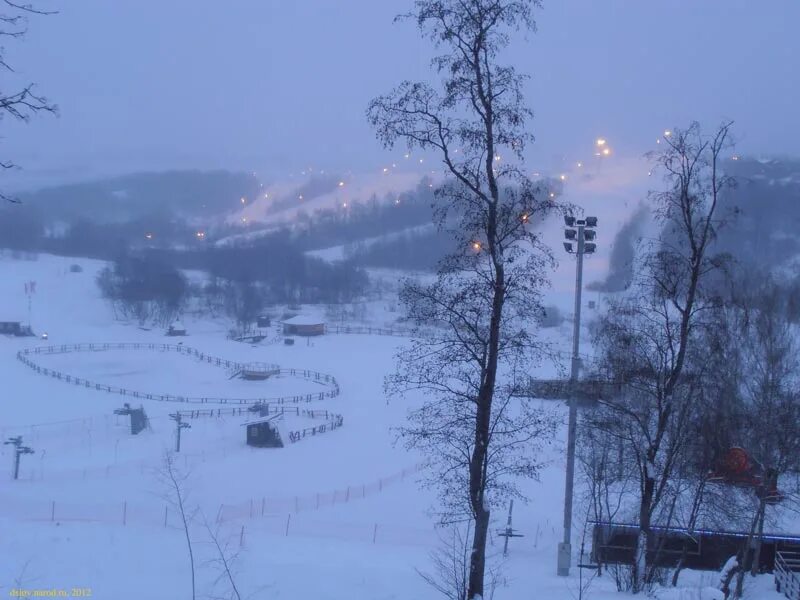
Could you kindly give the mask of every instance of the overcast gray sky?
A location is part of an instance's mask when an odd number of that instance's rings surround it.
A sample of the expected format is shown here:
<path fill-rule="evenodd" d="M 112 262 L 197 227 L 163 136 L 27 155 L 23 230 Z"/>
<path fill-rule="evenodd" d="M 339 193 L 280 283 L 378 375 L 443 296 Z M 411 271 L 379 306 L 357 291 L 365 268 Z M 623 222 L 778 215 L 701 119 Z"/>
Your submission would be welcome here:
<path fill-rule="evenodd" d="M 60 105 L 60 118 L 40 117 L 24 127 L 6 120 L 0 124 L 0 153 L 22 164 L 24 172 L 3 176 L 24 185 L 138 170 L 194 167 L 246 169 L 277 177 L 306 166 L 358 172 L 375 168 L 387 161 L 363 116 L 368 101 L 403 79 L 429 78 L 429 48 L 410 23 L 393 24 L 392 16 L 411 7 L 411 0 L 40 0 L 60 14 L 33 19 L 25 42 L 5 41 L 9 57 L 22 80 L 37 81 L 41 91 Z M 697 119 L 713 125 L 723 118 L 732 118 L 744 153 L 800 154 L 800 85 L 798 81 L 800 0 L 545 0 L 537 34 L 512 46 L 517 67 L 531 75 L 527 98 L 536 116 L 531 126 L 537 140 L 532 153 L 533 163 L 552 164 L 556 156 L 571 160 L 589 154 L 594 138 L 607 136 L 618 154 L 640 154 L 650 148 L 661 131 Z M 4 89 L 19 80 L 5 74 Z"/>

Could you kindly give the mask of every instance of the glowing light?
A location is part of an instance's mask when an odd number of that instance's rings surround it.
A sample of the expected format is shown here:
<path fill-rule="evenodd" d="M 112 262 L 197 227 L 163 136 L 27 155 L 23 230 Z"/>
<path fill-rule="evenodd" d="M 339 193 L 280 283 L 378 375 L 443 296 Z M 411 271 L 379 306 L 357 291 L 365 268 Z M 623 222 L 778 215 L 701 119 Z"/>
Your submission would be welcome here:
<path fill-rule="evenodd" d="M 345 185 L 344 181 L 339 181 L 338 185 L 339 187 L 343 187 Z"/>
<path fill-rule="evenodd" d="M 565 181 L 567 177 L 566 176 L 565 174 L 561 174 L 560 176 L 560 180 L 563 181 Z"/>
<path fill-rule="evenodd" d="M 149 240 L 153 238 L 153 234 L 148 232 L 148 233 L 145 234 L 145 238 Z"/>
<path fill-rule="evenodd" d="M 424 159 L 422 158 L 420 158 L 419 161 L 420 164 L 424 162 Z"/>
<path fill-rule="evenodd" d="M 303 195 L 299 195 L 298 198 L 299 200 L 303 200 L 304 199 Z"/>
<path fill-rule="evenodd" d="M 389 169 L 385 167 L 383 169 L 383 173 L 387 173 Z"/>
<path fill-rule="evenodd" d="M 602 154 L 605 156 L 607 156 L 611 154 L 610 148 L 606 147 L 604 149 L 603 147 Z"/>
<path fill-rule="evenodd" d="M 552 192 L 549 194 L 550 198 L 555 198 L 555 194 L 556 193 Z"/>
<path fill-rule="evenodd" d="M 741 158 L 737 155 L 733 155 L 732 158 L 732 160 L 737 161 Z"/>
<path fill-rule="evenodd" d="M 343 202 L 342 205 L 343 208 L 347 208 L 347 202 Z"/>
<path fill-rule="evenodd" d="M 245 204 L 246 202 L 245 196 L 244 198 L 243 196 L 240 200 L 241 204 Z"/>
<path fill-rule="evenodd" d="M 529 222 L 529 215 L 526 213 L 524 213 L 521 217 L 521 221 L 526 224 Z"/>
<path fill-rule="evenodd" d="M 494 158 L 495 161 L 499 161 L 501 160 L 501 156 L 499 155 L 495 155 Z"/>
<path fill-rule="evenodd" d="M 405 160 L 406 159 L 410 158 L 410 154 L 409 153 L 405 153 L 404 156 Z"/>
<path fill-rule="evenodd" d="M 204 231 L 199 231 L 196 233 L 196 237 L 201 240 L 205 238 L 205 234 L 206 235 Z"/>
<path fill-rule="evenodd" d="M 607 142 L 604 138 L 598 138 L 596 141 L 596 145 L 600 147 L 604 146 L 608 143 Z"/>
<path fill-rule="evenodd" d="M 242 223 L 246 223 L 247 221 L 247 217 L 244 216 L 242 217 L 241 218 Z"/>
<path fill-rule="evenodd" d="M 667 137 L 671 136 L 672 132 L 669 130 L 665 130 L 664 132 L 664 136 Z"/>
<path fill-rule="evenodd" d="M 475 251 L 480 251 L 482 248 L 482 246 L 480 242 L 475 241 L 475 242 L 472 243 L 472 249 Z"/>
<path fill-rule="evenodd" d="M 578 168 L 581 168 L 583 166 L 582 163 L 583 162 L 578 162 L 577 165 Z"/>
<path fill-rule="evenodd" d="M 268 193 L 265 193 L 264 196 L 265 199 L 268 199 L 269 197 Z"/>
<path fill-rule="evenodd" d="M 658 139 L 657 138 L 656 143 L 659 144 L 661 143 L 661 139 Z"/>

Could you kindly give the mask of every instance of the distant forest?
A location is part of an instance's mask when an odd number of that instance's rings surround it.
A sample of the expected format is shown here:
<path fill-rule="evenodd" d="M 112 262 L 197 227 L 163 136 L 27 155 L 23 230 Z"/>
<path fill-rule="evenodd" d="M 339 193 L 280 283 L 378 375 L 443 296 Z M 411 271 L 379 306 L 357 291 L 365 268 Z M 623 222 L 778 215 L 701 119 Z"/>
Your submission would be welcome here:
<path fill-rule="evenodd" d="M 240 208 L 239 201 L 241 197 L 254 198 L 262 186 L 254 175 L 221 171 L 172 171 L 153 173 L 139 173 L 95 181 L 56 186 L 18 195 L 20 200 L 26 206 L 40 212 L 47 222 L 74 222 L 80 219 L 86 219 L 96 223 L 109 223 L 138 220 L 151 216 L 179 216 L 187 218 L 197 218 L 217 216 Z"/>
<path fill-rule="evenodd" d="M 111 260 L 132 251 L 156 251 L 175 256 L 188 255 L 184 262 L 197 263 L 197 256 L 210 255 L 206 250 L 218 240 L 243 232 L 242 228 L 225 224 L 224 216 L 240 208 L 238 198 L 259 193 L 260 184 L 248 175 L 220 173 L 175 173 L 134 175 L 96 183 L 69 185 L 21 196 L 22 204 L 0 206 L 0 248 Z M 300 211 L 289 231 L 263 231 L 249 241 L 237 242 L 237 246 L 249 246 L 263 250 L 276 240 L 282 245 L 281 252 L 293 251 L 297 254 L 338 245 L 348 246 L 348 263 L 363 266 L 421 269 L 432 268 L 447 249 L 447 237 L 432 231 L 392 235 L 369 244 L 352 242 L 403 232 L 433 223 L 433 190 L 428 179 L 423 178 L 414 190 L 353 203 L 347 210 L 322 209 L 311 212 Z M 327 191 L 339 178 L 323 180 L 318 177 L 304 184 L 303 191 L 310 196 Z M 208 228 L 198 228 L 197 222 L 212 223 Z M 251 223 L 249 229 L 258 231 L 258 223 Z"/>
<path fill-rule="evenodd" d="M 752 271 L 783 272 L 788 286 L 796 286 L 800 269 L 800 239 L 797 234 L 800 224 L 800 160 L 760 160 L 739 158 L 725 163 L 726 173 L 735 178 L 736 184 L 722 199 L 723 203 L 717 237 L 713 247 L 714 253 L 727 254 L 741 266 Z M 643 204 L 616 234 L 610 258 L 609 271 L 604 280 L 590 283 L 588 288 L 612 293 L 629 287 L 633 276 L 637 246 L 649 217 L 649 212 Z"/>
<path fill-rule="evenodd" d="M 220 269 L 220 258 L 237 253 L 260 265 L 270 265 L 278 273 L 284 264 L 303 265 L 298 273 L 324 270 L 320 262 L 304 255 L 308 251 L 341 246 L 348 269 L 371 267 L 422 270 L 434 268 L 438 260 L 453 248 L 450 239 L 434 228 L 432 183 L 424 177 L 413 190 L 352 203 L 346 210 L 332 208 L 298 213 L 291 229 L 266 231 L 231 248 L 211 249 L 215 241 L 243 231 L 240 227 L 224 225 L 224 215 L 239 208 L 238 198 L 259 193 L 260 183 L 249 174 L 176 172 L 172 173 L 134 175 L 93 183 L 69 185 L 23 195 L 21 204 L 0 206 L 0 248 L 111 260 L 132 252 L 147 252 L 180 267 L 188 266 L 210 272 Z M 737 179 L 737 186 L 724 197 L 726 221 L 715 245 L 718 252 L 729 252 L 737 261 L 756 269 L 795 266 L 800 258 L 800 244 L 796 234 L 800 219 L 800 161 L 742 159 L 726 163 L 726 170 Z M 601 291 L 621 291 L 631 280 L 636 244 L 648 211 L 639 209 L 616 236 L 607 279 L 590 285 Z M 339 177 L 315 177 L 304 184 L 303 191 L 310 197 L 333 189 Z M 197 221 L 217 223 L 198 237 Z M 253 267 L 263 276 L 263 266 Z"/>

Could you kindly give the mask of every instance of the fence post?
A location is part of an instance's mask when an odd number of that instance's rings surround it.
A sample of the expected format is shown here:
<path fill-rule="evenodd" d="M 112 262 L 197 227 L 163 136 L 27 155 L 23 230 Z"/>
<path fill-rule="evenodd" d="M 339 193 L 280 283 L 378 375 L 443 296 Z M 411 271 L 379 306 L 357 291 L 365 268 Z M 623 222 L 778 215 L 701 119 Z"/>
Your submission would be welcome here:
<path fill-rule="evenodd" d="M 55 500 L 51 501 L 51 522 L 55 521 L 54 520 L 55 508 Z"/>
<path fill-rule="evenodd" d="M 375 523 L 373 531 L 373 536 L 372 543 L 375 544 L 376 542 L 377 529 L 378 527 L 377 523 Z"/>
<path fill-rule="evenodd" d="M 243 547 L 244 537 L 245 526 L 243 524 L 241 528 L 240 539 L 240 548 L 242 548 Z"/>
<path fill-rule="evenodd" d="M 169 506 L 165 506 L 164 522 L 164 526 L 166 529 L 167 525 L 168 507 Z"/>
<path fill-rule="evenodd" d="M 291 519 L 291 513 L 289 513 L 287 517 L 286 527 L 285 532 L 285 536 L 288 537 L 290 521 Z"/>
<path fill-rule="evenodd" d="M 250 502 L 250 513 L 249 515 L 251 520 L 253 517 L 253 500 L 251 497 Z"/>
<path fill-rule="evenodd" d="M 262 496 L 261 511 L 261 516 L 263 517 L 265 513 L 265 497 Z"/>
<path fill-rule="evenodd" d="M 127 511 L 127 501 L 124 501 L 123 508 L 123 525 L 126 525 Z"/>
<path fill-rule="evenodd" d="M 320 501 L 320 495 L 318 492 L 316 495 L 316 509 L 319 509 Z"/>
<path fill-rule="evenodd" d="M 346 491 L 345 502 L 349 502 L 350 492 L 350 486 L 348 486 Z"/>

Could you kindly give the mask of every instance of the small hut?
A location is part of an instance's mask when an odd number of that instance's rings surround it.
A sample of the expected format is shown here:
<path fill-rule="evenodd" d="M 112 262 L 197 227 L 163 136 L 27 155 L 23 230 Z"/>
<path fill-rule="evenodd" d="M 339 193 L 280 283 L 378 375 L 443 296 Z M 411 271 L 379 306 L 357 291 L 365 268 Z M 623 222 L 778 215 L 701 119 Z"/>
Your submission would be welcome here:
<path fill-rule="evenodd" d="M 149 423 L 148 418 L 142 406 L 138 408 L 131 408 L 130 403 L 124 403 L 123 408 L 114 410 L 114 414 L 119 415 L 130 416 L 130 427 L 132 435 L 136 435 L 145 429 Z"/>
<path fill-rule="evenodd" d="M 166 333 L 167 336 L 186 336 L 187 334 L 186 328 L 184 326 L 178 319 L 172 324 L 170 325 Z"/>
<path fill-rule="evenodd" d="M 262 417 L 242 424 L 246 427 L 246 441 L 247 445 L 255 447 L 280 448 L 284 446 L 277 428 L 275 422 L 281 415 L 274 415 Z"/>
<path fill-rule="evenodd" d="M 0 324 L 0 334 L 13 335 L 17 336 L 21 335 L 22 327 L 21 322 L 17 321 L 2 321 Z"/>
<path fill-rule="evenodd" d="M 0 321 L 0 334 L 11 335 L 18 336 L 16 337 L 30 336 L 34 335 L 30 326 L 31 325 L 25 325 L 20 321 Z"/>
<path fill-rule="evenodd" d="M 269 328 L 271 325 L 271 320 L 270 316 L 266 315 L 259 315 L 257 318 L 257 327 L 262 328 Z"/>
<path fill-rule="evenodd" d="M 311 336 L 318 336 L 325 334 L 325 324 L 324 320 L 318 317 L 303 315 L 298 315 L 281 322 L 284 335 Z"/>

